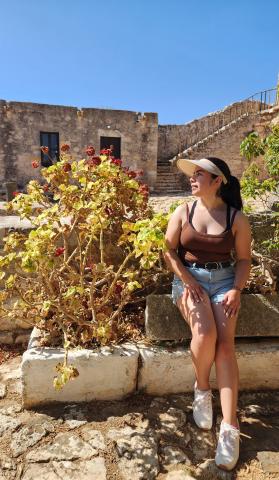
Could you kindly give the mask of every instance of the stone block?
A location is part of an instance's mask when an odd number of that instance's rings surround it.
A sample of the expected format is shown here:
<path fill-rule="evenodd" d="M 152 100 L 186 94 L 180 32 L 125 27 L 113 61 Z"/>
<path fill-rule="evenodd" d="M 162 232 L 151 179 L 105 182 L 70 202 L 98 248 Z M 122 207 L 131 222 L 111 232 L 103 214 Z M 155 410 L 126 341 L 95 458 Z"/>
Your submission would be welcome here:
<path fill-rule="evenodd" d="M 12 332 L 6 331 L 4 331 L 0 333 L 0 344 L 13 344 L 14 342 L 14 337 Z"/>
<path fill-rule="evenodd" d="M 24 332 L 20 331 L 15 333 L 17 333 L 15 337 L 15 344 L 20 344 L 27 345 L 29 341 L 31 333 L 32 330 L 30 329 L 27 331 Z"/>
<path fill-rule="evenodd" d="M 139 346 L 139 350 L 141 359 L 141 367 L 139 371 L 138 385 L 138 389 L 150 395 L 164 395 L 192 391 L 195 378 L 191 360 L 191 356 L 189 348 L 183 347 L 168 348 L 156 346 L 153 347 Z M 248 342 L 238 341 L 236 345 L 236 352 L 240 375 L 240 390 L 275 389 L 279 389 L 279 378 L 278 374 L 279 362 L 279 346 L 278 342 L 270 339 L 270 341 L 262 340 L 257 340 Z M 213 366 L 211 373 L 210 381 L 213 388 L 217 388 L 215 369 Z"/>
<path fill-rule="evenodd" d="M 241 298 L 241 307 L 237 324 L 236 333 L 236 337 L 258 337 L 279 336 L 279 295 L 243 294 Z M 190 328 L 181 315 L 177 306 L 172 303 L 172 299 L 170 294 L 147 296 L 145 316 L 145 324 L 146 334 L 149 338 L 159 340 L 169 340 L 190 339 L 191 335 Z"/>
<path fill-rule="evenodd" d="M 68 357 L 69 364 L 73 364 L 79 371 L 79 376 L 73 380 L 69 381 L 59 392 L 53 388 L 53 380 L 56 375 L 55 366 L 64 359 L 64 349 L 46 347 L 28 349 L 23 355 L 21 367 L 22 371 L 23 403 L 24 407 L 28 408 L 36 405 L 53 402 L 79 402 L 95 400 L 114 400 L 124 398 L 136 390 L 138 363 L 139 354 L 137 347 L 131 344 L 123 344 L 112 348 L 104 347 L 94 350 L 83 349 L 70 351 Z"/>

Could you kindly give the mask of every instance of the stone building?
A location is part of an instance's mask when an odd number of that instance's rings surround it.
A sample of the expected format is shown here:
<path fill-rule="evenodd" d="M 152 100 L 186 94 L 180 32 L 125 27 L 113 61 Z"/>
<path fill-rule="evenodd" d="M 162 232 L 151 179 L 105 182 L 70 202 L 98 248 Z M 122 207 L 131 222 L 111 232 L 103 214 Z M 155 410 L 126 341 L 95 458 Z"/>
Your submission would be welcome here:
<path fill-rule="evenodd" d="M 175 161 L 178 157 L 199 158 L 210 155 L 222 158 L 228 163 L 233 174 L 240 177 L 248 162 L 240 156 L 239 145 L 248 133 L 256 129 L 262 134 L 264 124 L 279 114 L 276 95 L 271 102 L 263 101 L 261 93 L 260 99 L 252 97 L 245 101 L 233 103 L 223 109 L 182 125 L 158 125 L 158 113 L 142 113 L 129 111 L 89 108 L 79 108 L 20 102 L 8 102 L 0 99 L 0 181 L 2 192 L 6 181 L 16 181 L 19 189 L 23 189 L 27 182 L 34 177 L 40 180 L 40 169 L 33 169 L 31 164 L 33 160 L 39 160 L 42 166 L 48 166 L 48 160 L 40 150 L 40 145 L 48 146 L 53 162 L 58 158 L 60 145 L 65 142 L 70 144 L 72 153 L 78 158 L 84 158 L 86 145 L 93 144 L 98 155 L 100 149 L 114 145 L 114 155 L 123 160 L 123 165 L 138 169 L 143 169 L 144 173 L 143 179 L 154 193 L 180 193 L 188 189 L 187 178 L 176 169 Z"/>

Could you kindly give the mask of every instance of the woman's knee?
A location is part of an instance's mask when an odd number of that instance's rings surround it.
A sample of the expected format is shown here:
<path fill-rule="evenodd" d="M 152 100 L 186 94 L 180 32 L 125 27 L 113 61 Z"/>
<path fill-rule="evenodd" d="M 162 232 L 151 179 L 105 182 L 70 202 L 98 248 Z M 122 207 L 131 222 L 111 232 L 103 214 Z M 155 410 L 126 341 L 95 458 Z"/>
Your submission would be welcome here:
<path fill-rule="evenodd" d="M 212 326 L 208 326 L 202 329 L 193 329 L 192 332 L 192 344 L 195 344 L 196 347 L 203 349 L 207 348 L 214 345 L 215 347 L 217 337 L 216 330 L 216 329 L 213 324 Z"/>
<path fill-rule="evenodd" d="M 235 350 L 234 339 L 228 339 L 224 340 L 220 339 L 217 338 L 216 347 L 216 361 L 221 361 L 221 362 L 227 359 L 233 358 L 235 355 Z"/>

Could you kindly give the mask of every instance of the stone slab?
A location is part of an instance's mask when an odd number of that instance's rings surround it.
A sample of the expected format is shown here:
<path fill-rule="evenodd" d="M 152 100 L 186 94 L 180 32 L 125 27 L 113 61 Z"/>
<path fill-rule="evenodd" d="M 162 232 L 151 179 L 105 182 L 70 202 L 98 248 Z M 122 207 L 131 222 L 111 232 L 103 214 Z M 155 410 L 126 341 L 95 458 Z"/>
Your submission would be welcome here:
<path fill-rule="evenodd" d="M 241 298 L 241 307 L 237 324 L 236 333 L 236 337 L 258 337 L 279 336 L 279 294 L 266 296 L 259 294 L 243 294 Z M 169 340 L 190 339 L 191 335 L 190 328 L 183 318 L 177 306 L 173 304 L 172 299 L 170 294 L 165 294 L 161 295 L 149 295 L 146 300 L 145 323 L 146 334 L 149 338 L 159 340 Z"/>
<path fill-rule="evenodd" d="M 139 352 L 136 346 L 131 344 L 123 344 L 112 348 L 102 347 L 97 350 L 89 350 L 83 349 L 70 351 L 68 357 L 69 364 L 73 364 L 79 371 L 79 376 L 73 380 L 69 381 L 59 392 L 53 388 L 53 380 L 56 375 L 55 365 L 64 360 L 64 349 L 44 347 L 28 349 L 23 355 L 21 367 L 22 374 L 23 404 L 26 409 L 36 405 L 53 402 L 81 402 L 95 400 L 112 400 L 121 399 L 134 392 L 136 388 Z"/>
<path fill-rule="evenodd" d="M 139 346 L 139 350 L 142 364 L 139 371 L 138 386 L 139 390 L 151 395 L 163 395 L 186 392 L 192 392 L 195 378 L 191 360 L 191 356 L 189 348 L 183 347 L 176 347 L 172 350 L 157 346 L 151 347 Z M 278 374 L 279 364 L 279 342 L 270 339 L 270 341 L 262 340 L 258 340 L 253 343 L 240 341 L 236 345 L 236 352 L 240 375 L 240 390 L 275 389 L 279 389 L 279 378 Z M 213 366 L 211 373 L 210 380 L 212 388 L 217 388 L 215 369 Z"/>

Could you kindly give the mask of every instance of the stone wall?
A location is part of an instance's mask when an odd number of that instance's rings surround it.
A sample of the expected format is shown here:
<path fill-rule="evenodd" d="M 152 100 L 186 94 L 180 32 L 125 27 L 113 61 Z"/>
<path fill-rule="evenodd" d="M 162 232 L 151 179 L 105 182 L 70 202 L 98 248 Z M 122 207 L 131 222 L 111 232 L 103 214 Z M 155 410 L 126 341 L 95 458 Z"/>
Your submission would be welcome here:
<path fill-rule="evenodd" d="M 58 106 L 20 102 L 7 102 L 0 99 L 0 182 L 15 179 L 21 188 L 32 178 L 40 178 L 39 170 L 34 170 L 31 165 L 32 160 L 40 160 L 40 132 L 59 132 L 60 145 L 65 142 L 70 143 L 73 154 L 80 158 L 84 158 L 84 148 L 89 144 L 93 144 L 99 154 L 101 136 L 121 137 L 121 156 L 124 166 L 145 170 L 143 181 L 147 182 L 151 188 L 156 183 L 158 132 L 158 118 L 157 113 L 146 113 L 142 114 L 130 111 L 89 108 L 80 109 L 72 107 Z"/>

